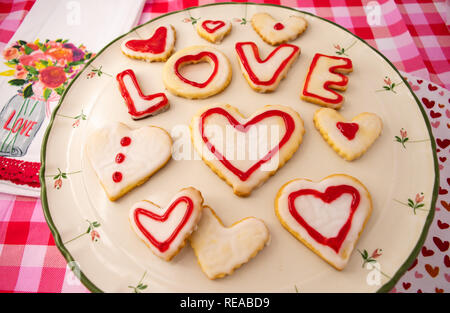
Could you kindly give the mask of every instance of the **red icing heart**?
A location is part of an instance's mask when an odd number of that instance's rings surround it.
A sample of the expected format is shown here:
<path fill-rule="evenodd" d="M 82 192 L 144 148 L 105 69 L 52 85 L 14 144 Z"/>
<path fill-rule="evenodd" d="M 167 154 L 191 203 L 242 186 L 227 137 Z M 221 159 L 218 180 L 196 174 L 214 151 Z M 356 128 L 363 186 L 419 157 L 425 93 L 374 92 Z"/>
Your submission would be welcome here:
<path fill-rule="evenodd" d="M 300 49 L 297 46 L 288 44 L 282 44 L 272 51 L 266 59 L 262 60 L 260 57 L 258 48 L 255 43 L 251 42 L 238 42 L 235 46 L 236 51 L 241 62 L 243 66 L 248 74 L 250 79 L 257 85 L 272 85 L 278 78 L 278 77 L 298 51 Z M 266 81 L 261 81 L 257 75 L 254 72 L 249 63 L 247 55 L 244 52 L 243 46 L 250 45 L 252 49 L 254 57 L 259 64 L 263 64 L 269 61 L 272 57 L 278 53 L 278 51 L 284 47 L 289 47 L 293 48 L 292 53 L 285 58 L 280 65 L 275 71 L 270 79 Z"/>
<path fill-rule="evenodd" d="M 324 193 L 318 191 L 313 189 L 301 189 L 294 192 L 289 195 L 288 198 L 289 211 L 294 218 L 308 233 L 311 237 L 315 239 L 318 243 L 329 246 L 331 248 L 337 253 L 339 253 L 340 248 L 348 233 L 351 227 L 353 216 L 360 203 L 360 194 L 357 189 L 352 186 L 346 185 L 339 185 L 337 186 L 331 186 L 326 189 Z M 312 195 L 326 203 L 331 203 L 344 194 L 349 194 L 352 196 L 352 200 L 350 208 L 350 213 L 346 221 L 339 231 L 336 237 L 331 237 L 329 238 L 325 237 L 319 232 L 307 223 L 298 212 L 295 206 L 295 199 L 302 196 L 308 195 Z"/>
<path fill-rule="evenodd" d="M 433 118 L 437 118 L 442 116 L 442 114 L 438 112 L 434 112 L 432 109 L 430 112 L 430 116 Z"/>
<path fill-rule="evenodd" d="M 439 228 L 442 229 L 447 229 L 449 226 L 449 224 L 441 221 L 442 220 L 438 220 L 437 223 Z"/>
<path fill-rule="evenodd" d="M 204 51 L 194 55 L 187 55 L 183 56 L 176 61 L 174 65 L 174 69 L 176 74 L 180 80 L 195 87 L 202 88 L 206 87 L 214 78 L 216 76 L 218 69 L 218 58 L 213 52 Z M 214 65 L 213 71 L 210 76 L 205 82 L 201 83 L 195 82 L 188 79 L 180 74 L 179 69 L 182 65 L 187 64 L 194 63 L 198 62 L 204 58 L 208 58 L 213 61 Z"/>
<path fill-rule="evenodd" d="M 167 98 L 164 93 L 159 93 L 147 95 L 144 95 L 138 83 L 135 75 L 133 70 L 129 69 L 117 74 L 116 78 L 119 84 L 119 89 L 121 94 L 125 101 L 128 108 L 129 114 L 136 118 L 140 118 L 149 115 L 165 106 L 168 102 Z M 133 100 L 130 95 L 130 94 L 125 85 L 123 79 L 125 75 L 129 75 L 134 85 L 137 90 L 139 95 L 143 100 L 150 101 L 156 98 L 162 98 L 157 104 L 153 105 L 142 111 L 137 111 Z"/>
<path fill-rule="evenodd" d="M 199 128 L 201 136 L 207 147 L 225 167 L 226 167 L 243 181 L 247 180 L 255 170 L 256 170 L 264 163 L 269 161 L 272 157 L 289 139 L 295 129 L 295 123 L 292 117 L 285 112 L 278 110 L 268 110 L 254 117 L 244 125 L 240 123 L 224 109 L 216 107 L 217 108 L 212 108 L 204 112 L 201 116 L 199 124 Z M 241 171 L 230 163 L 209 141 L 204 132 L 204 123 L 205 119 L 214 114 L 219 114 L 225 116 L 230 124 L 237 130 L 243 132 L 247 132 L 251 126 L 267 118 L 274 116 L 280 116 L 283 120 L 286 127 L 286 131 L 279 143 L 262 158 L 253 165 L 245 172 Z"/>
<path fill-rule="evenodd" d="M 427 249 L 424 245 L 422 248 L 422 253 L 424 257 L 428 257 L 434 255 L 434 251 L 430 249 Z"/>
<path fill-rule="evenodd" d="M 353 140 L 359 128 L 359 125 L 356 123 L 351 123 L 337 122 L 336 126 L 341 132 L 348 140 Z"/>
<path fill-rule="evenodd" d="M 162 216 L 155 213 L 145 209 L 141 208 L 137 208 L 134 212 L 134 220 L 138 228 L 151 243 L 162 252 L 164 252 L 169 249 L 170 245 L 187 222 L 193 211 L 193 203 L 192 199 L 186 196 L 181 196 L 175 200 L 165 212 Z M 186 211 L 181 221 L 169 237 L 165 241 L 161 242 L 156 239 L 146 228 L 144 228 L 139 219 L 139 215 L 144 215 L 156 221 L 164 223 L 169 217 L 171 213 L 177 206 L 180 202 L 185 202 L 187 205 Z"/>
<path fill-rule="evenodd" d="M 164 52 L 166 43 L 167 33 L 167 27 L 161 26 L 154 33 L 152 37 L 148 39 L 140 40 L 135 39 L 127 41 L 125 44 L 126 47 L 134 51 L 157 54 Z"/>
<path fill-rule="evenodd" d="M 434 91 L 438 89 L 437 87 L 432 85 L 433 84 L 428 84 L 428 88 L 430 91 Z"/>
<path fill-rule="evenodd" d="M 423 104 L 429 109 L 430 109 L 435 105 L 435 101 L 433 100 L 428 100 L 427 98 L 423 97 L 422 100 Z"/>
<path fill-rule="evenodd" d="M 200 25 L 209 33 L 213 33 L 224 26 L 225 26 L 225 22 L 220 20 L 206 20 Z M 212 28 L 207 25 L 218 25 Z"/>
<path fill-rule="evenodd" d="M 447 250 L 448 250 L 450 244 L 449 241 L 443 241 L 438 237 L 434 236 L 436 237 L 433 237 L 433 241 L 437 247 L 438 247 L 440 251 L 445 252 Z"/>
<path fill-rule="evenodd" d="M 284 29 L 284 25 L 283 24 L 278 22 L 278 23 L 275 24 L 274 27 L 275 30 L 280 30 Z"/>
<path fill-rule="evenodd" d="M 436 142 L 440 148 L 441 147 L 443 149 L 448 148 L 446 147 L 450 145 L 450 141 L 449 139 L 445 139 L 443 140 L 439 138 L 438 139 L 437 137 Z"/>

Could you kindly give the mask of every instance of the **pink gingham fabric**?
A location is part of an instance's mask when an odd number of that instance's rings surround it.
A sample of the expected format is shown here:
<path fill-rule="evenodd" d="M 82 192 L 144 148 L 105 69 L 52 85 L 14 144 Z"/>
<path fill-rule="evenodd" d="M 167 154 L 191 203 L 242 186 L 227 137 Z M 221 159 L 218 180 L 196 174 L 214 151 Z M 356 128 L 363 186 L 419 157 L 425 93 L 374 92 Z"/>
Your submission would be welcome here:
<path fill-rule="evenodd" d="M 450 272 L 450 261 L 448 247 L 448 231 L 450 203 L 448 199 L 449 175 L 445 162 L 450 163 L 448 129 L 450 121 L 449 99 L 442 100 L 450 94 L 436 85 L 450 88 L 450 68 L 448 60 L 450 53 L 450 36 L 446 25 L 447 7 L 444 0 L 433 3 L 429 1 L 411 2 L 398 0 L 394 1 L 322 0 L 257 0 L 253 2 L 273 3 L 293 7 L 310 12 L 340 24 L 365 40 L 389 58 L 399 70 L 408 73 L 407 77 L 417 92 L 423 96 L 432 98 L 431 88 L 445 106 L 428 109 L 435 137 L 439 139 L 438 146 L 439 165 L 441 170 L 441 184 L 437 207 L 436 217 L 431 227 L 425 246 L 411 270 L 399 281 L 394 290 L 398 292 L 449 292 Z M 86 288 L 77 281 L 56 247 L 43 215 L 39 199 L 0 194 L 0 292 L 87 292 Z M 15 0 L 0 0 L 0 51 L 4 48 L 33 4 L 34 0 L 23 1 Z M 218 1 L 204 0 L 148 0 L 144 8 L 140 21 L 142 23 L 167 12 Z M 371 21 L 367 17 L 377 4 L 381 14 L 379 20 Z M 437 277 L 432 277 L 426 273 L 430 267 L 439 269 Z M 435 237 L 441 240 L 437 246 Z"/>

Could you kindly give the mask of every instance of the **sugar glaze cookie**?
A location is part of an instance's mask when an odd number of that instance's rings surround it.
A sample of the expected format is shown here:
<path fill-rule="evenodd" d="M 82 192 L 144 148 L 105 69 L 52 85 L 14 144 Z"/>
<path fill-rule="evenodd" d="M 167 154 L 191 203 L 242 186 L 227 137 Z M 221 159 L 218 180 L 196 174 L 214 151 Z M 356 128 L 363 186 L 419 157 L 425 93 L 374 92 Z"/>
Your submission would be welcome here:
<path fill-rule="evenodd" d="M 340 156 L 349 161 L 359 158 L 371 146 L 381 133 L 383 126 L 382 119 L 373 113 L 362 113 L 356 116 L 350 121 L 346 120 L 343 116 L 333 109 L 325 108 L 321 108 L 314 113 L 314 123 L 316 127 L 327 142 Z"/>
<path fill-rule="evenodd" d="M 197 257 L 198 262 L 202 270 L 210 280 L 223 277 L 232 274 L 234 270 L 246 263 L 252 258 L 266 245 L 270 238 L 270 234 L 268 229 L 263 221 L 254 217 L 247 217 L 235 223 L 229 227 L 225 227 L 219 218 L 213 210 L 205 205 L 202 218 L 197 229 L 190 238 L 191 245 Z"/>
<path fill-rule="evenodd" d="M 258 110 L 248 118 L 244 118 L 235 107 L 225 104 L 204 107 L 193 117 L 190 125 L 192 142 L 195 148 L 206 164 L 232 187 L 235 194 L 239 196 L 249 196 L 252 190 L 262 184 L 291 158 L 301 143 L 304 132 L 303 122 L 299 114 L 289 107 L 280 105 L 266 106 Z"/>
<path fill-rule="evenodd" d="M 87 155 L 97 176 L 109 199 L 112 201 L 116 200 L 135 187 L 141 185 L 168 162 L 171 156 L 171 151 L 172 141 L 170 135 L 162 128 L 151 126 L 146 126 L 135 129 L 130 129 L 127 125 L 115 122 L 105 126 L 95 131 L 87 137 L 86 149 Z"/>
<path fill-rule="evenodd" d="M 231 81 L 232 71 L 228 58 L 220 51 L 212 47 L 206 46 L 193 46 L 182 49 L 171 56 L 164 66 L 163 71 L 163 82 L 167 89 L 172 93 L 179 96 L 191 99 L 206 98 L 216 94 L 225 89 Z M 185 65 L 198 63 L 201 62 L 208 62 L 212 67 L 212 71 L 208 79 L 203 82 L 192 81 L 181 74 L 180 69 Z"/>
<path fill-rule="evenodd" d="M 229 34 L 232 28 L 231 22 L 224 20 L 207 20 L 197 23 L 196 29 L 198 34 L 203 38 L 213 43 L 220 43 L 223 39 L 223 38 Z"/>
<path fill-rule="evenodd" d="M 314 182 L 307 179 L 298 179 L 288 182 L 279 190 L 275 202 L 275 212 L 282 225 L 295 237 L 336 269 L 341 270 L 346 266 L 357 241 L 365 225 L 371 214 L 372 208 L 371 196 L 365 186 L 355 178 L 344 174 L 335 174 L 327 177 L 319 182 Z"/>
<path fill-rule="evenodd" d="M 131 207 L 129 214 L 129 220 L 133 229 L 138 236 L 150 249 L 153 253 L 164 260 L 169 261 L 184 247 L 186 240 L 191 234 L 201 217 L 203 198 L 200 192 L 192 186 L 181 190 L 176 194 L 164 209 L 155 204 L 146 200 L 138 202 Z"/>
<path fill-rule="evenodd" d="M 143 39 L 135 37 L 122 41 L 121 47 L 122 53 L 131 58 L 144 60 L 149 62 L 158 61 L 165 61 L 171 54 L 174 47 L 176 36 L 175 30 L 172 25 L 164 25 L 156 28 L 151 36 L 147 39 Z"/>

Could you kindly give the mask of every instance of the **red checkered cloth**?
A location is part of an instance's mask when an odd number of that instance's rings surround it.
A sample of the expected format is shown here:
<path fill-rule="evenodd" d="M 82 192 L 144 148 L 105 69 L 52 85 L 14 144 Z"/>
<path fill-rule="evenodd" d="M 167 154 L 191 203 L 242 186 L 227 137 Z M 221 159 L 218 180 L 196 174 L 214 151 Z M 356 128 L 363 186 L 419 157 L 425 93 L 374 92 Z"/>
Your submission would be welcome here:
<path fill-rule="evenodd" d="M 450 88 L 450 70 L 448 60 L 450 45 L 449 33 L 444 20 L 447 14 L 445 0 L 436 2 L 407 3 L 401 0 L 391 1 L 382 0 L 378 1 L 283 0 L 279 1 L 268 0 L 264 1 L 257 0 L 253 2 L 273 3 L 293 7 L 316 14 L 340 24 L 364 39 L 383 53 L 401 70 L 445 87 Z M 43 215 L 39 199 L 0 194 L 0 292 L 78 292 L 88 291 L 75 279 L 55 245 Z M 450 266 L 448 259 L 447 250 L 443 251 L 434 247 L 439 236 L 445 241 L 445 225 L 449 223 L 448 210 L 449 205 L 444 198 L 448 192 L 447 177 L 441 177 L 441 192 L 438 200 L 437 217 L 430 230 L 425 249 L 416 264 L 395 287 L 396 291 L 415 292 L 419 290 L 426 292 L 440 292 L 449 287 L 441 282 L 450 281 L 450 277 L 444 270 Z M 4 48 L 35 1 L 2 0 L 0 4 L 0 51 Z M 204 0 L 148 0 L 145 6 L 140 22 L 145 22 L 152 18 L 167 12 L 218 1 Z M 444 129 L 450 118 L 450 111 L 446 108 L 440 108 L 442 121 L 433 121 L 432 126 L 436 136 L 444 141 L 449 132 Z M 434 280 L 422 278 L 430 268 L 434 270 L 441 267 L 439 284 Z M 426 82 L 409 78 L 418 92 L 426 92 Z M 440 153 L 440 165 L 442 171 L 449 152 L 445 148 Z M 430 258 L 430 251 L 435 255 Z M 436 131 L 440 127 L 440 135 Z"/>

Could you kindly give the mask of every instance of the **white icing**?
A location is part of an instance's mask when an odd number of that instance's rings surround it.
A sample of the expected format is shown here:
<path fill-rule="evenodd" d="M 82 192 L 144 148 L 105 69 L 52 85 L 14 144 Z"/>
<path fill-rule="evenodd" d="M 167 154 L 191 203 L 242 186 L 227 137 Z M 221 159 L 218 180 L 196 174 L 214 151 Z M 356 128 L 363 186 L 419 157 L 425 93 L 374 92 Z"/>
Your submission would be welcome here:
<path fill-rule="evenodd" d="M 165 99 L 163 96 L 156 97 L 151 100 L 146 100 L 141 98 L 138 92 L 138 91 L 134 85 L 130 75 L 124 75 L 123 78 L 123 82 L 130 96 L 133 101 L 135 107 L 138 112 L 144 111 L 151 107 L 156 105 Z"/>
<path fill-rule="evenodd" d="M 137 58 L 141 58 L 145 59 L 149 61 L 155 61 L 167 58 L 167 57 L 171 52 L 175 43 L 175 31 L 172 25 L 168 24 L 167 25 L 163 25 L 155 28 L 152 33 L 145 37 L 144 38 L 136 37 L 129 38 L 123 41 L 121 45 L 121 48 L 124 54 Z M 149 52 L 141 52 L 130 49 L 126 46 L 126 42 L 133 40 L 141 40 L 151 38 L 159 27 L 164 27 L 167 29 L 167 33 L 164 51 L 160 53 L 156 54 Z"/>
<path fill-rule="evenodd" d="M 109 198 L 115 199 L 124 192 L 151 175 L 164 165 L 168 161 L 171 156 L 171 139 L 167 132 L 160 128 L 151 126 L 147 126 L 132 130 L 124 124 L 120 123 L 115 123 L 97 130 L 88 136 L 86 147 L 88 157 L 99 179 Z M 117 183 L 113 181 L 112 176 L 115 171 L 122 172 L 122 180 Z M 131 140 L 130 145 L 123 147 L 120 142 L 122 138 L 128 136 Z M 121 163 L 116 163 L 115 158 L 118 153 L 123 153 L 126 159 Z"/>
<path fill-rule="evenodd" d="M 294 52 L 294 48 L 289 46 L 283 46 L 268 60 L 262 63 L 258 62 L 251 45 L 242 45 L 242 49 L 244 53 L 247 62 L 253 72 L 259 80 L 264 82 L 272 79 L 282 63 L 284 61 Z M 256 83 L 251 79 L 249 74 L 243 65 L 241 58 L 240 58 L 238 54 L 238 58 L 242 72 L 246 77 L 248 82 L 255 88 L 261 89 L 263 91 L 271 91 L 275 89 L 283 77 L 285 76 L 291 65 L 298 55 L 297 53 L 289 62 L 280 73 L 272 85 L 264 85 Z M 263 61 L 265 60 L 261 57 Z"/>
<path fill-rule="evenodd" d="M 312 182 L 304 179 L 294 180 L 283 187 L 279 196 L 276 201 L 277 208 L 277 212 L 282 221 L 287 224 L 289 228 L 304 240 L 323 256 L 327 260 L 338 268 L 343 269 L 347 263 L 364 224 L 371 212 L 371 203 L 370 196 L 366 189 L 360 183 L 346 175 L 333 175 L 319 182 Z M 329 186 L 335 186 L 337 185 L 350 185 L 357 189 L 360 195 L 360 202 L 353 216 L 350 229 L 338 253 L 328 246 L 319 243 L 312 237 L 308 233 L 289 212 L 288 198 L 290 194 L 298 190 L 305 189 L 314 189 L 320 192 L 324 192 Z M 339 231 L 347 219 L 350 209 L 345 207 L 350 203 L 349 195 L 344 194 L 328 205 L 319 199 L 310 200 L 312 196 L 302 196 L 297 198 L 295 202 L 296 208 L 303 218 L 320 233 L 327 237 L 334 237 Z"/>
<path fill-rule="evenodd" d="M 192 46 L 183 49 L 177 52 L 169 58 L 169 60 L 165 63 L 163 71 L 163 82 L 168 90 L 173 93 L 188 98 L 205 98 L 223 90 L 230 81 L 231 73 L 231 67 L 228 59 L 223 53 L 213 47 L 203 46 Z M 204 51 L 213 53 L 217 56 L 218 62 L 218 69 L 216 74 L 209 84 L 203 88 L 197 87 L 182 81 L 176 74 L 174 64 L 182 57 L 188 55 L 196 55 Z M 203 59 L 210 63 L 213 69 L 215 65 L 213 61 L 208 58 Z"/>
<path fill-rule="evenodd" d="M 190 239 L 191 244 L 194 249 L 200 265 L 205 274 L 211 279 L 227 274 L 231 274 L 234 269 L 245 263 L 261 249 L 270 238 L 269 232 L 263 221 L 253 217 L 247 218 L 239 222 L 228 228 L 224 227 L 216 216 L 212 213 L 210 208 L 205 207 L 202 219 L 199 224 L 198 230 L 193 233 Z"/>
<path fill-rule="evenodd" d="M 262 38 L 268 41 L 273 45 L 276 45 L 283 42 L 295 39 L 299 35 L 304 32 L 307 26 L 306 20 L 301 17 L 297 16 L 290 16 L 286 19 L 282 21 L 277 21 L 270 15 L 266 13 L 258 13 L 252 16 L 252 24 Z M 284 28 L 280 30 L 277 30 L 273 27 L 279 22 L 283 24 Z"/>
<path fill-rule="evenodd" d="M 182 190 L 175 195 L 166 207 L 162 208 L 148 201 L 141 201 L 133 205 L 129 213 L 129 219 L 133 229 L 141 240 L 143 240 L 155 255 L 167 260 L 177 253 L 181 246 L 197 225 L 197 223 L 201 215 L 203 199 L 199 191 L 191 187 Z M 191 214 L 185 225 L 181 229 L 166 251 L 162 252 L 155 246 L 151 242 L 140 230 L 135 221 L 135 211 L 138 209 L 143 209 L 159 215 L 163 215 L 174 201 L 182 196 L 186 196 L 193 200 L 193 209 Z M 165 221 L 157 221 L 143 214 L 138 215 L 139 222 L 157 241 L 162 242 L 166 241 L 173 233 L 182 221 L 187 209 L 187 204 L 183 201 L 176 206 Z"/>
<path fill-rule="evenodd" d="M 198 22 L 196 28 L 198 33 L 202 36 L 208 38 L 209 41 L 216 43 L 220 43 L 226 35 L 230 31 L 232 26 L 231 22 L 226 20 L 221 20 L 226 24 L 212 33 L 207 32 L 203 27 L 203 22 Z M 214 29 L 217 25 L 218 24 L 207 23 L 206 24 L 209 28 Z"/>
<path fill-rule="evenodd" d="M 379 136 L 383 127 L 381 119 L 375 113 L 363 113 L 356 116 L 351 121 L 347 120 L 335 110 L 327 108 L 323 108 L 316 111 L 314 118 L 322 132 L 325 132 L 330 141 L 340 150 L 351 159 L 358 157 L 368 149 Z M 358 123 L 359 128 L 352 140 L 347 139 L 337 127 L 336 125 L 338 122 L 351 123 Z"/>
<path fill-rule="evenodd" d="M 201 109 L 194 117 L 191 122 L 191 134 L 194 146 L 198 152 L 208 164 L 218 170 L 228 183 L 232 185 L 235 193 L 242 195 L 250 194 L 252 190 L 263 182 L 289 159 L 301 142 L 304 131 L 303 122 L 298 113 L 286 106 L 267 106 L 257 111 L 250 117 L 246 119 L 241 116 L 231 106 L 223 104 L 212 106 L 208 106 Z M 247 180 L 243 181 L 218 160 L 214 154 L 209 150 L 201 137 L 199 129 L 200 118 L 201 114 L 212 107 L 219 107 L 223 108 L 238 121 L 243 124 L 265 111 L 275 109 L 288 113 L 293 119 L 295 124 L 295 128 L 288 142 L 281 147 L 278 152 L 273 155 L 271 159 L 253 172 Z M 242 171 L 245 171 L 258 161 L 261 157 L 256 160 L 250 157 L 255 155 L 255 145 L 258 151 L 267 151 L 280 141 L 274 138 L 282 138 L 286 131 L 285 125 L 282 119 L 278 117 L 271 117 L 262 120 L 255 125 L 260 126 L 266 126 L 268 136 L 264 137 L 259 137 L 257 141 L 253 136 L 258 132 L 246 134 L 242 141 L 234 140 L 226 140 L 226 138 L 209 138 L 212 143 L 217 144 L 217 148 L 223 155 L 230 156 L 229 162 Z M 230 133 L 236 135 L 237 131 L 226 125 L 230 125 L 222 115 L 210 115 L 205 121 L 205 132 L 207 126 L 214 127 L 226 134 L 223 130 L 226 126 Z M 238 151 L 245 151 L 244 157 L 239 159 Z M 237 157 L 232 159 L 233 154 Z M 279 126 L 275 128 L 271 127 Z"/>

